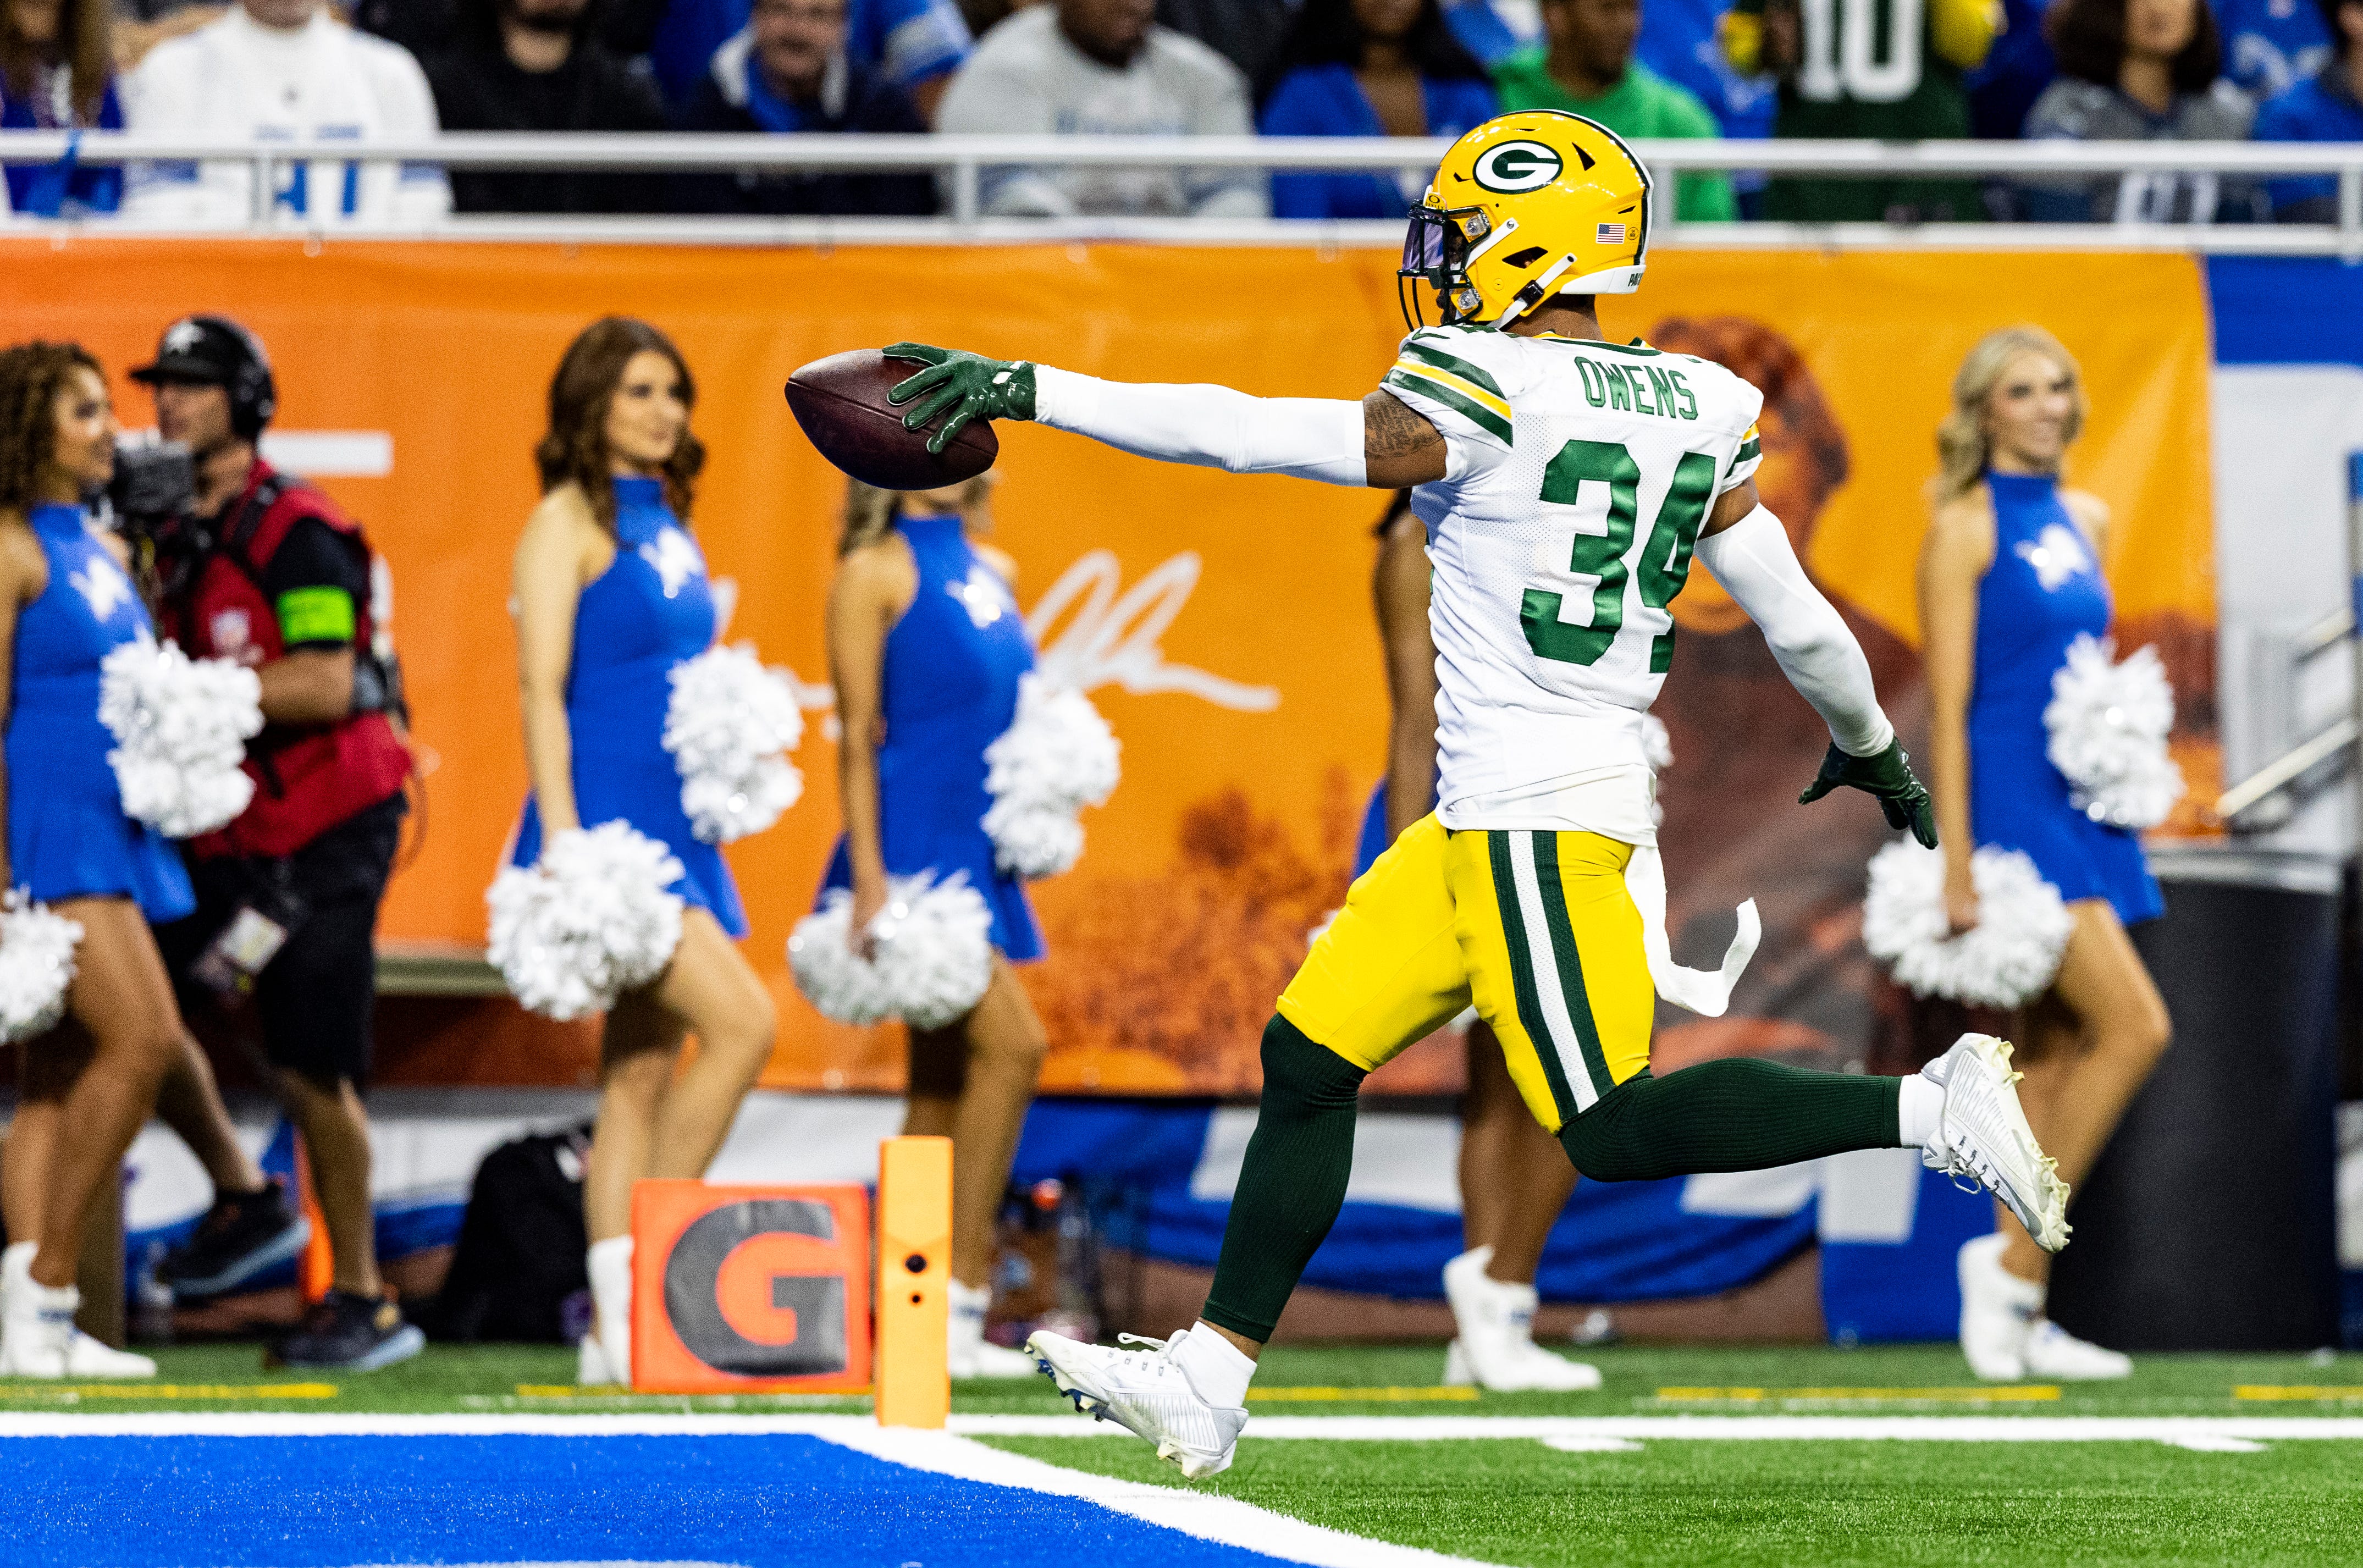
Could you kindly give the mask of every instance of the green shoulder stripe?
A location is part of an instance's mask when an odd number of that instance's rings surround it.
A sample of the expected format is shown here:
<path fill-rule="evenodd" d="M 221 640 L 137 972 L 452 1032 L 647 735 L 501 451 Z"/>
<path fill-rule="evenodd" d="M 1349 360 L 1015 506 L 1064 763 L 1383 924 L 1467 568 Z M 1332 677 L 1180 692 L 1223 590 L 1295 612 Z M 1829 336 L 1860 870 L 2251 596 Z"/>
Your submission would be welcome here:
<path fill-rule="evenodd" d="M 1462 377 L 1497 397 L 1507 399 L 1499 384 L 1483 369 L 1466 360 L 1457 357 L 1421 340 L 1417 335 L 1403 340 L 1403 353 Z"/>
<path fill-rule="evenodd" d="M 1735 458 L 1735 464 L 1758 459 L 1761 453 L 1760 439 L 1751 438 L 1741 446 Z"/>
<path fill-rule="evenodd" d="M 1400 370 L 1392 370 L 1384 377 L 1382 385 L 1413 393 L 1451 408 L 1505 444 L 1514 444 L 1512 425 L 1495 413 L 1439 382 L 1416 378 Z"/>

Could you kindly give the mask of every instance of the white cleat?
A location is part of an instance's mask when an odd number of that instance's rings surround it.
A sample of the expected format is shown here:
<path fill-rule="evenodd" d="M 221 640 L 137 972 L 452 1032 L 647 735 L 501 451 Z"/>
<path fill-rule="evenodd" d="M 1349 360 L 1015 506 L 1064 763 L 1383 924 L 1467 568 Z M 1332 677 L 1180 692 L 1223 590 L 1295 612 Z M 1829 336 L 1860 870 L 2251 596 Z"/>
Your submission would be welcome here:
<path fill-rule="evenodd" d="M 596 1332 L 594 1329 L 586 1331 L 578 1345 L 578 1365 L 576 1382 L 578 1386 L 594 1387 L 610 1385 L 616 1381 L 611 1374 Z"/>
<path fill-rule="evenodd" d="M 1479 1386 L 1494 1391 L 1584 1391 L 1600 1388 L 1603 1377 L 1595 1367 L 1564 1359 L 1536 1345 L 1531 1335 L 1538 1296 L 1534 1285 L 1496 1281 L 1484 1272 L 1493 1251 L 1486 1245 L 1463 1253 L 1449 1261 L 1442 1270 L 1445 1291 L 1455 1318 L 1458 1337 L 1448 1349 L 1444 1382 L 1450 1386 Z"/>
<path fill-rule="evenodd" d="M 956 1380 L 988 1379 L 1023 1379 L 1036 1374 L 1039 1369 L 1036 1357 L 982 1340 L 972 1344 L 955 1348 L 948 1356 L 948 1375 Z"/>
<path fill-rule="evenodd" d="M 1086 1344 L 1047 1331 L 1037 1331 L 1028 1339 L 1026 1350 L 1078 1409 L 1100 1419 L 1112 1419 L 1155 1446 L 1159 1457 L 1175 1464 L 1189 1480 L 1205 1479 L 1228 1469 L 1248 1415 L 1245 1408 L 1217 1407 L 1201 1397 L 1171 1354 L 1186 1337 L 1187 1329 L 1164 1340 L 1121 1334 L 1117 1349 Z"/>
<path fill-rule="evenodd" d="M 21 1241 L 0 1252 L 0 1376 L 59 1379 L 69 1374 L 69 1355 L 78 1332 L 73 1320 L 80 1305 L 80 1292 L 73 1286 L 54 1288 L 40 1286 L 30 1278 L 29 1270 L 38 1244 Z"/>
<path fill-rule="evenodd" d="M 2018 1382 L 2026 1375 L 2025 1349 L 2031 1328 L 2042 1310 L 2044 1288 L 2009 1273 L 2000 1262 L 2007 1239 L 1999 1233 L 1974 1239 L 1961 1247 L 1956 1262 L 1961 1298 L 1959 1341 L 1973 1375 L 1990 1382 Z"/>
<path fill-rule="evenodd" d="M 66 1351 L 66 1375 L 83 1378 L 115 1379 L 139 1379 L 154 1377 L 157 1370 L 154 1360 L 135 1352 L 116 1350 L 77 1329 L 72 1336 Z"/>
<path fill-rule="evenodd" d="M 1569 1360 L 1527 1340 L 1509 1372 L 1509 1381 L 1481 1385 L 1461 1341 L 1456 1339 L 1448 1345 L 1442 1385 L 1448 1386 L 1482 1386 L 1497 1392 L 1531 1391 L 1575 1392 L 1597 1390 L 1603 1380 L 1597 1367 Z"/>
<path fill-rule="evenodd" d="M 1037 1370 L 1035 1357 L 994 1344 L 984 1337 L 992 1294 L 988 1289 L 969 1286 L 955 1279 L 949 1282 L 947 1365 L 949 1376 L 955 1379 L 1020 1379 L 1033 1376 Z"/>
<path fill-rule="evenodd" d="M 2064 1382 L 2105 1381 L 2130 1377 L 2134 1365 L 2129 1356 L 2078 1339 L 2047 1318 L 2037 1318 L 2028 1333 L 2024 1351 L 2025 1371 L 2028 1378 Z"/>
<path fill-rule="evenodd" d="M 2021 1075 L 2010 1069 L 2011 1044 L 1989 1035 L 1965 1033 L 1951 1050 L 1922 1069 L 1922 1075 L 1944 1089 L 1944 1104 L 1937 1132 L 1922 1151 L 1925 1165 L 1954 1177 L 1969 1177 L 2002 1201 L 2043 1250 L 2056 1253 L 2067 1245 L 2070 1229 L 2065 1218 L 2069 1188 L 2056 1175 L 2056 1162 L 2044 1155 L 2027 1123 L 2014 1085 Z"/>

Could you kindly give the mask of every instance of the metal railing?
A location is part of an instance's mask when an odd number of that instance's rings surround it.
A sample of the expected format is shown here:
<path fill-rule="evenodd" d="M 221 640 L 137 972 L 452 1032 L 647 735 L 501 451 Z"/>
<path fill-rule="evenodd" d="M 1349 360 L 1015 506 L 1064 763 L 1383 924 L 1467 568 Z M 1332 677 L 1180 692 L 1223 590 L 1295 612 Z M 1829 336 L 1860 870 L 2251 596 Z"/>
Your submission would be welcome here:
<path fill-rule="evenodd" d="M 2296 143 L 1698 140 L 1636 141 L 1636 150 L 1659 177 L 1654 218 L 1660 238 L 1676 245 L 2167 250 L 2363 257 L 2363 143 Z M 282 233 L 345 228 L 275 210 L 280 171 L 304 161 L 434 164 L 448 170 L 936 173 L 945 187 L 948 210 L 938 218 L 456 217 L 438 231 L 499 237 L 566 236 L 760 242 L 1091 238 L 1379 245 L 1399 242 L 1400 221 L 999 217 L 985 210 L 986 171 L 1015 167 L 1419 172 L 1432 167 L 1450 143 L 1446 139 L 954 137 L 950 136 L 454 133 L 422 141 L 184 141 L 116 132 L 0 131 L 0 163 L 235 162 L 248 166 L 251 195 L 247 231 Z M 2235 179 L 2327 174 L 2338 183 L 2335 221 L 2312 224 L 1682 224 L 1674 214 L 1672 173 L 1709 172 L 1842 178 L 2034 180 L 2079 176 L 2207 174 Z M 83 232 L 132 231 L 114 220 L 90 219 Z M 34 228 L 36 220 L 12 219 L 0 228 Z"/>

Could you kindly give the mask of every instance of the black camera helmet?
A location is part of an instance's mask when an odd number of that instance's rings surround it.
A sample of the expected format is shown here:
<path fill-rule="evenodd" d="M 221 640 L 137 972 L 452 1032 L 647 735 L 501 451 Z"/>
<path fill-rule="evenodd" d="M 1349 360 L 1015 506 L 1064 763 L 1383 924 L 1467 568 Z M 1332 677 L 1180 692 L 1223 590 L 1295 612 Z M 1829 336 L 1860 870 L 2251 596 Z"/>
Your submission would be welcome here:
<path fill-rule="evenodd" d="M 256 440 L 275 412 L 275 385 L 267 355 L 260 340 L 245 328 L 224 317 L 194 314 L 173 322 L 161 336 L 154 362 L 130 372 L 132 379 L 150 384 L 176 382 L 222 385 L 228 391 L 231 430 L 243 440 Z"/>

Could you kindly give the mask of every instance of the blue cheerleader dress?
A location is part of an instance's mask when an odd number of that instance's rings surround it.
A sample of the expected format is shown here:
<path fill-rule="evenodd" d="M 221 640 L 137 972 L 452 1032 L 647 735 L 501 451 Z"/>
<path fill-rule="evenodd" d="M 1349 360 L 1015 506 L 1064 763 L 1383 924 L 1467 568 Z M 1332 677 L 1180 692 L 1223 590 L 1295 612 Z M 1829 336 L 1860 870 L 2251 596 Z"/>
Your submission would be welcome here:
<path fill-rule="evenodd" d="M 716 618 L 704 555 L 664 500 L 661 481 L 621 476 L 614 480 L 617 551 L 608 570 L 582 590 L 577 608 L 566 694 L 573 786 L 580 820 L 586 829 L 619 819 L 671 850 L 686 870 L 671 889 L 691 906 L 706 909 L 730 937 L 744 938 L 749 929 L 738 891 L 717 847 L 697 839 L 682 803 L 682 779 L 661 739 L 671 692 L 669 674 L 675 666 L 705 651 L 715 639 Z M 528 868 L 540 858 L 543 831 L 536 802 L 528 795 L 510 861 Z"/>
<path fill-rule="evenodd" d="M 107 757 L 116 741 L 99 717 L 102 659 L 121 645 L 152 638 L 152 627 L 129 578 L 88 528 L 81 509 L 67 505 L 33 507 L 28 518 L 48 561 L 48 587 L 19 615 L 15 632 L 9 714 L 5 740 L 8 779 L 8 844 L 13 879 L 43 904 L 77 897 L 128 896 L 152 924 L 180 919 L 195 909 L 192 886 L 176 848 L 156 830 L 126 816 L 117 780 Z"/>
<path fill-rule="evenodd" d="M 2025 851 L 2066 902 L 2104 897 L 2127 927 L 2163 914 L 2163 901 L 2135 832 L 2092 820 L 2073 806 L 2069 781 L 2047 758 L 2048 734 L 2043 716 L 2069 647 L 2080 634 L 2105 635 L 2113 616 L 2112 597 L 2086 538 L 2060 500 L 2053 477 L 1988 473 L 1995 523 L 1994 558 L 1980 585 L 1973 687 L 1968 717 L 1972 835 L 1979 845 Z"/>
<path fill-rule="evenodd" d="M 1034 653 L 1017 604 L 1004 580 L 969 546 L 958 515 L 898 517 L 894 524 L 911 549 L 918 572 L 918 593 L 885 639 L 882 703 L 886 732 L 877 755 L 882 855 L 890 876 L 933 871 L 939 880 L 963 871 L 993 913 L 992 943 L 1011 962 L 1029 962 L 1044 956 L 1042 940 L 1021 881 L 1001 870 L 982 819 L 991 805 L 983 750 L 1006 730 L 1015 717 L 1020 678 L 1034 667 Z M 841 835 L 822 884 L 822 892 L 851 886 L 849 846 Z"/>

